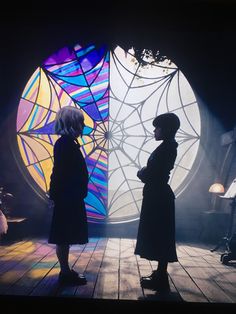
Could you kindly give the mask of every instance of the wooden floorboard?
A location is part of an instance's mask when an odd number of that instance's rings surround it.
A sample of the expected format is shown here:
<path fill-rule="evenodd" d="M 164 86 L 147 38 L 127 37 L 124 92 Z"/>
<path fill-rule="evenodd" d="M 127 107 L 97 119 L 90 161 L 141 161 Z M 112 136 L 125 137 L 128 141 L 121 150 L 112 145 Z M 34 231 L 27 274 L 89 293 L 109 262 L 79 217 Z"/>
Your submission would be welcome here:
<path fill-rule="evenodd" d="M 84 273 L 87 279 L 87 284 L 83 286 L 61 287 L 58 283 L 59 266 L 55 252 L 55 247 L 42 239 L 26 239 L 18 242 L 6 243 L 0 243 L 0 296 L 8 296 L 45 297 L 65 298 L 69 297 L 74 299 L 128 301 L 160 301 L 176 303 L 223 304 L 236 304 L 236 263 L 232 261 L 229 266 L 221 264 L 219 251 L 211 252 L 210 248 L 195 244 L 177 243 L 178 262 L 169 264 L 168 270 L 171 293 L 165 296 L 161 296 L 157 292 L 140 288 L 140 277 L 150 274 L 157 266 L 157 262 L 144 259 L 134 254 L 136 240 L 120 238 L 91 238 L 86 245 L 75 245 L 71 246 L 70 264 L 77 272 Z"/>

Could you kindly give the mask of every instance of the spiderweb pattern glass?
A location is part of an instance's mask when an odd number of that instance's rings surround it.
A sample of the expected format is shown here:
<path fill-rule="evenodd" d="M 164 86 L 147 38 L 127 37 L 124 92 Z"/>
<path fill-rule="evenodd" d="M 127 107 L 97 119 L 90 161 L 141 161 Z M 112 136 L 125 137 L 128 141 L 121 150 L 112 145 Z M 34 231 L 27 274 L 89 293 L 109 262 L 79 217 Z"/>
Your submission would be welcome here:
<path fill-rule="evenodd" d="M 143 184 L 138 180 L 136 174 L 138 169 L 146 164 L 147 158 L 159 143 L 154 141 L 152 121 L 155 116 L 168 111 L 177 113 L 181 121 L 181 128 L 176 136 L 179 146 L 175 168 L 171 175 L 170 185 L 178 196 L 188 182 L 188 175 L 192 167 L 198 151 L 201 125 L 198 105 L 191 87 L 182 73 L 174 64 L 167 60 L 157 64 L 154 59 L 144 57 L 145 65 L 141 64 L 135 59 L 133 50 L 126 52 L 119 47 L 112 51 L 108 51 L 105 45 L 97 49 L 94 45 L 83 47 L 77 45 L 72 49 L 64 48 L 48 58 L 32 75 L 24 90 L 19 104 L 17 118 L 17 137 L 19 149 L 25 166 L 43 196 L 48 191 L 53 161 L 53 145 L 58 137 L 54 132 L 54 124 L 56 113 L 63 106 L 76 106 L 83 110 L 85 118 L 85 127 L 83 137 L 79 139 L 89 172 L 89 193 L 85 200 L 88 218 L 92 222 L 99 222 L 118 223 L 138 219 L 141 205 Z"/>

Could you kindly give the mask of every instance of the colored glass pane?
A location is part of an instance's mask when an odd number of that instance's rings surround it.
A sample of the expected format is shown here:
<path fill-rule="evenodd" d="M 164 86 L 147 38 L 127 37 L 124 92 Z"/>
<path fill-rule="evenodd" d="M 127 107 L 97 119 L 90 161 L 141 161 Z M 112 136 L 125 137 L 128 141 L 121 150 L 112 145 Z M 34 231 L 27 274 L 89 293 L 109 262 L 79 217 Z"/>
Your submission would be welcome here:
<path fill-rule="evenodd" d="M 24 165 L 32 177 L 32 185 L 36 186 L 40 194 L 44 197 L 48 189 L 53 162 L 53 145 L 58 137 L 54 132 L 54 124 L 56 113 L 61 107 L 70 105 L 81 108 L 85 116 L 85 127 L 83 137 L 79 139 L 89 172 L 89 193 L 85 200 L 88 218 L 92 222 L 120 223 L 138 219 L 141 206 L 143 184 L 139 180 L 136 175 L 138 169 L 145 165 L 150 154 L 159 143 L 154 141 L 152 121 L 156 115 L 166 112 L 174 112 L 180 117 L 181 127 L 176 136 L 179 146 L 175 168 L 171 174 L 170 184 L 178 197 L 187 185 L 189 181 L 192 167 L 194 163 L 198 152 L 201 132 L 201 122 L 199 108 L 194 92 L 183 74 L 174 63 L 167 59 L 157 63 L 151 55 L 142 57 L 146 64 L 138 62 L 132 49 L 126 52 L 118 46 L 111 52 L 106 46 L 98 47 L 91 45 L 84 47 L 77 45 L 72 49 L 63 48 L 48 58 L 32 75 L 26 85 L 19 103 L 17 118 L 17 137 L 19 149 Z"/>

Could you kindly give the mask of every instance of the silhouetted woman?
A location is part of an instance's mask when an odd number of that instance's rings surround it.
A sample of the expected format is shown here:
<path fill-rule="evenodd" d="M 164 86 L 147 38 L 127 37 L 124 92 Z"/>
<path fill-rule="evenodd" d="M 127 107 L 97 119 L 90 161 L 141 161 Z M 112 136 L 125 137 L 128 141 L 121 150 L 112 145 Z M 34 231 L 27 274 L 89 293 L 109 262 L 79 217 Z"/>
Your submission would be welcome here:
<path fill-rule="evenodd" d="M 77 138 L 82 135 L 84 124 L 84 116 L 80 109 L 69 106 L 65 106 L 57 113 L 55 125 L 55 132 L 61 136 L 56 142 L 54 146 L 54 164 L 50 182 L 49 197 L 53 200 L 54 204 L 53 214 L 48 242 L 56 245 L 56 252 L 61 270 L 59 276 L 59 282 L 62 284 L 86 284 L 86 278 L 81 274 L 79 274 L 69 267 L 69 253 L 70 245 L 75 244 L 84 244 L 88 242 L 88 235 L 87 220 L 84 199 L 87 195 L 88 175 L 87 167 L 78 142 Z"/>
<path fill-rule="evenodd" d="M 175 140 L 175 135 L 180 125 L 179 118 L 173 113 L 167 113 L 157 116 L 153 121 L 155 139 L 162 142 L 152 153 L 148 159 L 147 166 L 138 171 L 137 176 L 145 184 L 143 190 L 143 198 L 135 253 L 141 257 L 149 260 L 158 261 L 158 265 L 157 270 L 153 271 L 151 275 L 146 277 L 142 277 L 140 281 L 142 287 L 151 289 L 162 292 L 169 292 L 170 290 L 167 271 L 168 263 L 178 261 L 176 252 L 175 233 L 175 196 L 168 182 L 171 170 L 173 169 L 177 154 L 177 148 L 178 144 Z"/>

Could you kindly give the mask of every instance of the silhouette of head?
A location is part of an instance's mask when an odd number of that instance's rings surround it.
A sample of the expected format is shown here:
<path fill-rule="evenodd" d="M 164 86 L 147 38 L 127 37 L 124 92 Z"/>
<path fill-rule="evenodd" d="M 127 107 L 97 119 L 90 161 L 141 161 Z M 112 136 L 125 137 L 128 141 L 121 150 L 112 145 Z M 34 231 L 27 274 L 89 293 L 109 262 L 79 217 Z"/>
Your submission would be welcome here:
<path fill-rule="evenodd" d="M 173 113 L 165 113 L 156 117 L 153 121 L 153 126 L 156 128 L 161 128 L 162 134 L 163 139 L 169 139 L 174 138 L 176 133 L 180 126 L 180 121 L 177 115 Z"/>
<path fill-rule="evenodd" d="M 55 121 L 55 130 L 56 134 L 60 134 L 61 135 L 65 134 L 74 136 L 75 137 L 82 135 L 84 124 L 84 116 L 81 110 L 78 108 L 70 106 L 65 106 L 60 109 L 57 113 Z"/>

